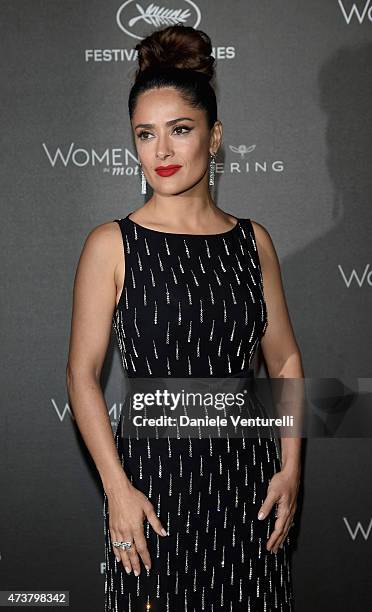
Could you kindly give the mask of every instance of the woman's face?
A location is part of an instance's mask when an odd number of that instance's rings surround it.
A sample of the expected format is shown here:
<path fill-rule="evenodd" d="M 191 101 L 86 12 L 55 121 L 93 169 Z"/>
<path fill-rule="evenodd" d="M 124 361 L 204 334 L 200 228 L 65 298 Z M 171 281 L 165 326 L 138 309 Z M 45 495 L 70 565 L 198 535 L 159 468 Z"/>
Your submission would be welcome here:
<path fill-rule="evenodd" d="M 162 88 L 146 91 L 140 95 L 131 122 L 134 133 L 137 151 L 146 178 L 155 192 L 166 195 L 178 194 L 190 189 L 204 179 L 207 188 L 207 172 L 210 152 L 217 152 L 222 136 L 221 122 L 217 120 L 211 131 L 209 130 L 205 110 L 196 109 L 187 104 L 175 88 Z M 174 173 L 163 176 L 155 170 L 160 166 L 169 166 L 180 165 L 180 169 Z"/>

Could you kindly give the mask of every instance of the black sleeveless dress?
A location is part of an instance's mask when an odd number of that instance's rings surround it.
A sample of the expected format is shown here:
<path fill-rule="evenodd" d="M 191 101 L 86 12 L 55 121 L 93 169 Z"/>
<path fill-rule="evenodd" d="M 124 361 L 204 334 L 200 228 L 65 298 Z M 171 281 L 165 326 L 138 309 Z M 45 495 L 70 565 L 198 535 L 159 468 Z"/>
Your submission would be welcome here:
<path fill-rule="evenodd" d="M 270 479 L 281 467 L 278 441 L 274 437 L 206 438 L 152 438 L 134 439 L 119 435 L 122 412 L 115 438 L 123 468 L 131 482 L 149 498 L 169 535 L 159 537 L 146 519 L 143 527 L 152 564 L 148 573 L 140 558 L 141 572 L 137 578 L 133 571 L 128 576 L 121 562 L 116 561 L 110 537 L 107 496 L 104 492 L 105 580 L 105 612 L 159 611 L 164 612 L 273 612 L 293 611 L 292 581 L 289 560 L 289 535 L 276 554 L 266 551 L 266 543 L 274 528 L 276 506 L 263 521 L 256 517 L 266 494 Z M 226 377 L 253 374 L 252 364 L 259 342 L 267 326 L 267 312 L 263 290 L 263 281 L 253 227 L 249 219 L 238 219 L 233 229 L 223 233 L 208 235 L 174 234 L 143 228 L 128 217 L 116 220 L 121 228 L 125 258 L 125 277 L 123 291 L 112 319 L 127 379 L 138 377 Z"/>

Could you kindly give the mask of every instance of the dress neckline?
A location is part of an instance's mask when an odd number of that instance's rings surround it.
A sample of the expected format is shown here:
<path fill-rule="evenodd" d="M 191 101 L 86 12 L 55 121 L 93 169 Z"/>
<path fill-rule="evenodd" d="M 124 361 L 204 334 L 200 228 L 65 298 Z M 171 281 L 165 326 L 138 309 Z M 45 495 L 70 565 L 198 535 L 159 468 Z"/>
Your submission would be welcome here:
<path fill-rule="evenodd" d="M 200 234 L 180 233 L 166 232 L 145 227 L 141 225 L 129 218 L 129 216 L 134 211 L 130 211 L 125 218 L 131 223 L 142 230 L 152 233 L 158 234 L 162 234 L 168 236 L 174 236 L 193 237 L 191 238 L 197 237 L 208 238 L 219 237 L 228 235 L 234 232 L 239 227 L 240 223 L 240 219 L 237 217 L 235 217 L 236 222 L 234 226 L 229 230 L 222 232 L 214 234 Z"/>

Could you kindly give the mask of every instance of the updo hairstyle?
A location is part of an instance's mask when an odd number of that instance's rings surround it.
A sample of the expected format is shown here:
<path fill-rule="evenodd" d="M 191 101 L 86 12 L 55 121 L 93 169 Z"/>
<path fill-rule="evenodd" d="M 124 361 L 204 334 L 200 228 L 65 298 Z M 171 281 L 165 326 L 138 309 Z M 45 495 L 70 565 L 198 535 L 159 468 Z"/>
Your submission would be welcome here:
<path fill-rule="evenodd" d="M 217 105 L 215 92 L 210 83 L 215 73 L 214 67 L 215 59 L 211 54 L 212 50 L 211 40 L 205 32 L 186 26 L 178 24 L 155 31 L 137 44 L 135 48 L 138 52 L 138 68 L 135 74 L 135 81 L 130 91 L 128 103 L 130 120 L 132 119 L 139 95 L 148 90 L 165 87 L 173 87 L 177 89 L 183 98 L 190 106 L 205 110 L 209 129 L 211 129 L 217 119 Z"/>

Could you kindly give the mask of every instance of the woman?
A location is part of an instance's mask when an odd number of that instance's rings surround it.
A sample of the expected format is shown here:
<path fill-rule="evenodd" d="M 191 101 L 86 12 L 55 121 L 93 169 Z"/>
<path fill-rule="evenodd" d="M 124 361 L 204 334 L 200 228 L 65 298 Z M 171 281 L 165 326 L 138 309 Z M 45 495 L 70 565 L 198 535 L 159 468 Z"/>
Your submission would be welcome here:
<path fill-rule="evenodd" d="M 214 159 L 222 140 L 222 123 L 218 120 L 215 94 L 209 82 L 214 73 L 211 41 L 204 32 L 179 25 L 158 30 L 137 45 L 139 66 L 129 99 L 129 112 L 141 168 L 143 188 L 149 181 L 154 193 L 146 204 L 123 218 L 94 227 L 85 243 L 76 273 L 67 384 L 76 420 L 103 482 L 106 566 L 105 611 L 164 610 L 288 611 L 294 609 L 288 554 L 288 530 L 292 524 L 300 478 L 300 439 L 281 439 L 281 457 L 274 437 L 263 442 L 253 438 L 192 438 L 134 439 L 120 435 L 123 413 L 115 436 L 112 432 L 99 380 L 113 323 L 125 371 L 129 377 L 209 377 L 252 376 L 253 362 L 260 340 L 270 377 L 303 377 L 300 353 L 293 333 L 285 301 L 277 256 L 268 232 L 257 222 L 234 217 L 217 208 L 208 189 L 214 181 Z"/>

